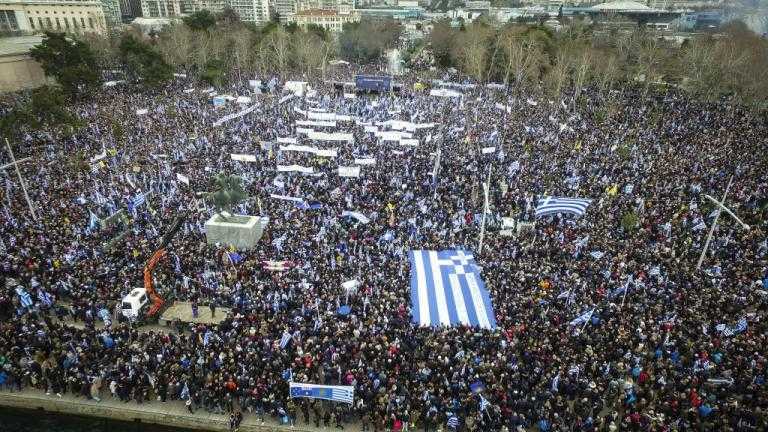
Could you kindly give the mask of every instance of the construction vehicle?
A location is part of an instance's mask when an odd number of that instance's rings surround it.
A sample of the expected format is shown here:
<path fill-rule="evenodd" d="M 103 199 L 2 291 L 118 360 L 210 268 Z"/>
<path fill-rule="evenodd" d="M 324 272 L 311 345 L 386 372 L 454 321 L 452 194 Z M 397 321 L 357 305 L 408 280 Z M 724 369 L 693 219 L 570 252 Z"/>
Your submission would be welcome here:
<path fill-rule="evenodd" d="M 150 307 L 146 314 L 146 318 L 150 318 L 156 317 L 165 303 L 165 300 L 155 291 L 152 278 L 152 272 L 161 259 L 165 257 L 167 253 L 166 248 L 176 234 L 179 230 L 186 216 L 182 214 L 176 217 L 173 222 L 169 231 L 164 235 L 158 248 L 153 254 L 147 262 L 144 268 L 143 274 L 144 280 L 144 289 L 151 303 Z"/>

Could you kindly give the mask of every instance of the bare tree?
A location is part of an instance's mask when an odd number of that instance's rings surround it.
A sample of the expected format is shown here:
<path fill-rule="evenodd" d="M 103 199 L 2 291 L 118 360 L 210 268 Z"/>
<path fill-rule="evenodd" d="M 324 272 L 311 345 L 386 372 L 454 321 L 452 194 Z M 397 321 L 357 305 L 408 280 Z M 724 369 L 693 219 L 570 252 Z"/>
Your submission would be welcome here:
<path fill-rule="evenodd" d="M 504 58 L 504 83 L 508 84 L 511 77 L 514 81 L 515 87 L 518 88 L 525 82 L 536 80 L 540 68 L 544 60 L 544 53 L 541 44 L 534 38 L 524 32 L 524 28 L 510 26 L 500 33 L 499 42 Z"/>
<path fill-rule="evenodd" d="M 455 46 L 455 50 L 456 56 L 465 72 L 482 83 L 486 78 L 486 73 L 490 57 L 489 46 L 493 34 L 493 30 L 486 26 L 481 24 L 471 24 L 458 38 L 458 42 Z"/>

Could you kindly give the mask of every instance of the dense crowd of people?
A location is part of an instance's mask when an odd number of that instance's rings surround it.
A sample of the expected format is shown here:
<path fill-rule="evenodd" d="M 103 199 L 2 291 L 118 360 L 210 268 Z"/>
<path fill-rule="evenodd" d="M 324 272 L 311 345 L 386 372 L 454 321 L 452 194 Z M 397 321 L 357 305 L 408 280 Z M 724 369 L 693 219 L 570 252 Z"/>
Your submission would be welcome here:
<path fill-rule="evenodd" d="M 416 78 L 404 78 L 402 92 L 348 97 L 321 80 L 310 83 L 317 94 L 285 100 L 281 81 L 272 81 L 273 90 L 257 95 L 244 85 L 218 91 L 252 96 L 255 111 L 214 127 L 213 122 L 244 107 L 231 102 L 216 108 L 202 85 L 183 80 L 155 91 L 117 85 L 71 108 L 87 125 L 73 134 L 25 131 L 14 147 L 17 158 L 32 157 L 20 165 L 37 217 L 32 218 L 14 171 L 5 170 L 0 231 L 3 321 L 0 327 L 0 380 L 9 391 L 36 387 L 52 395 L 74 394 L 97 401 L 109 397 L 132 403 L 183 400 L 189 410 L 231 414 L 233 429 L 243 415 L 300 424 L 368 430 L 518 431 L 755 431 L 768 429 L 766 377 L 768 266 L 766 237 L 768 128 L 764 118 L 728 102 L 702 104 L 671 91 L 650 95 L 628 88 L 606 94 L 591 89 L 556 101 L 531 90 L 463 86 L 462 97 L 438 97 L 412 89 Z M 411 322 L 409 250 L 472 250 L 492 299 L 497 328 L 420 327 Z M 143 267 L 179 214 L 186 218 L 153 276 L 161 297 L 229 308 L 230 312 L 219 325 L 192 324 L 157 332 L 119 318 L 120 299 L 143 281 Z M 249 198 L 236 206 L 234 213 L 269 216 L 269 224 L 255 249 L 234 251 L 229 245 L 207 245 L 203 226 L 216 210 L 206 197 L 218 172 L 240 176 Z M 295 124 L 306 117 L 300 111 L 338 113 L 355 119 L 323 130 L 353 132 L 354 143 L 310 143 Z M 355 387 L 353 404 L 289 398 L 288 380 Z M 380 141 L 363 126 L 392 119 L 436 125 L 415 131 L 416 147 Z M 545 196 L 592 198 L 586 214 L 534 217 L 539 197 Z M 297 137 L 299 144 L 338 148 L 336 159 L 279 150 L 278 137 Z M 355 157 L 376 158 L 373 165 L 362 165 L 360 178 L 338 176 L 337 166 L 353 166 Z M 484 202 L 483 183 L 489 179 L 489 208 L 482 252 L 478 248 Z M 276 172 L 277 164 L 311 166 L 321 175 Z M 263 268 L 263 261 L 286 261 L 296 265 L 280 272 Z M 748 228 L 717 208 L 704 194 L 720 199 Z M 353 278 L 361 282 L 355 293 L 346 293 L 341 284 Z M 340 215 L 347 209 L 366 215 L 368 223 Z M 303 206 L 271 195 L 300 197 L 314 206 Z M 502 218 L 515 218 L 521 229 L 502 229 Z M 254 154 L 255 162 L 233 161 L 229 154 Z M 121 211 L 112 224 L 95 223 Z M 337 313 L 344 303 L 352 307 L 348 316 Z M 696 264 L 703 249 L 708 250 L 700 269 Z M 482 382 L 480 394 L 469 387 Z"/>

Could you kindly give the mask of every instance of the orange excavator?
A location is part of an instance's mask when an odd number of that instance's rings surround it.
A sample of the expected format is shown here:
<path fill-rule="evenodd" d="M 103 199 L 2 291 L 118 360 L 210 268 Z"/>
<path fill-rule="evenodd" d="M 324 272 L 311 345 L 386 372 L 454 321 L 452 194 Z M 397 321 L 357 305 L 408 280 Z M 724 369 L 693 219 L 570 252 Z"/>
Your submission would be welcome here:
<path fill-rule="evenodd" d="M 147 313 L 148 318 L 154 317 L 161 309 L 166 301 L 154 290 L 152 276 L 152 272 L 161 259 L 165 257 L 167 253 L 166 248 L 173 238 L 176 235 L 185 219 L 185 215 L 178 215 L 174 220 L 169 231 L 163 237 L 159 247 L 153 254 L 146 264 L 143 271 L 144 283 L 144 287 L 148 296 L 152 303 L 151 307 Z"/>

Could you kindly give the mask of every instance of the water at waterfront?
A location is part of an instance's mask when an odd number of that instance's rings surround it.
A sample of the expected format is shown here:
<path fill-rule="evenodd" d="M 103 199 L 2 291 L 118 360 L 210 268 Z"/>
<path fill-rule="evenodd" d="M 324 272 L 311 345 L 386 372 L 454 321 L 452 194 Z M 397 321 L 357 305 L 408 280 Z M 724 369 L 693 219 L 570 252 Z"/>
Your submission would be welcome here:
<path fill-rule="evenodd" d="M 151 425 L 140 423 L 116 421 L 98 418 L 66 415 L 50 413 L 40 410 L 24 410 L 0 408 L 0 432 L 192 432 L 190 429 L 185 429 Z"/>

